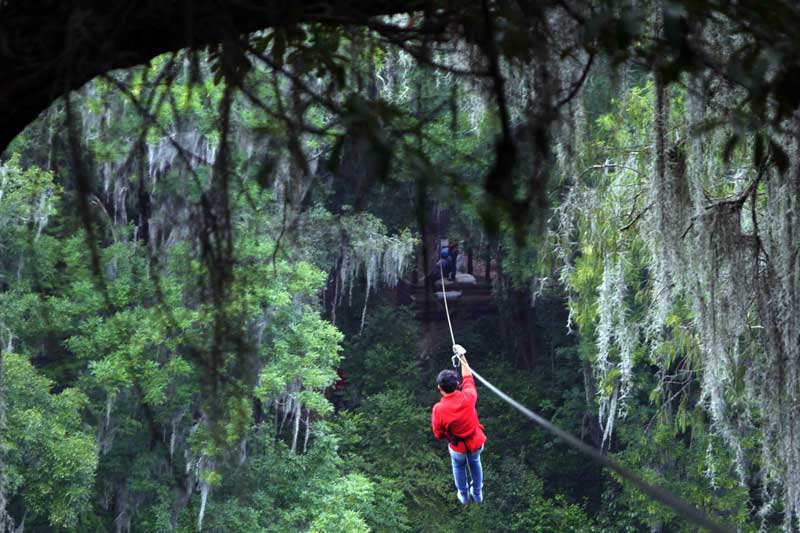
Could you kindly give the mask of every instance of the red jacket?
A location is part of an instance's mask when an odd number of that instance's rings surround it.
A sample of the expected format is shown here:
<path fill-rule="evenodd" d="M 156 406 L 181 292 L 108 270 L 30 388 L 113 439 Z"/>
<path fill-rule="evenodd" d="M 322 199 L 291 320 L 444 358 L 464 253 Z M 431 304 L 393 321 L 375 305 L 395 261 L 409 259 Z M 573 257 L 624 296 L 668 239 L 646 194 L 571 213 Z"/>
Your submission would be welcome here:
<path fill-rule="evenodd" d="M 483 425 L 480 424 L 475 406 L 477 399 L 477 392 L 473 377 L 470 375 L 463 378 L 461 390 L 445 396 L 432 408 L 432 428 L 436 439 L 448 439 L 452 435 L 465 441 L 458 441 L 456 445 L 450 442 L 450 448 L 459 453 L 466 453 L 468 447 L 470 451 L 475 451 L 482 447 L 486 440 L 486 436 L 483 431 Z"/>

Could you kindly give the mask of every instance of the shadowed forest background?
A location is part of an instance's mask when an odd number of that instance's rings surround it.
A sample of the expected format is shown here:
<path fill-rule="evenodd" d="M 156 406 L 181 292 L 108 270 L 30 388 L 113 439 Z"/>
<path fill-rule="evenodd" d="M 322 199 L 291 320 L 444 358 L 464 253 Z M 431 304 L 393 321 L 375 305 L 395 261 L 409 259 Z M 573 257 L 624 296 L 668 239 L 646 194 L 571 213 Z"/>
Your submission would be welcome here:
<path fill-rule="evenodd" d="M 691 0 L 627 1 L 335 2 L 62 2 L 0 0 L 0 533 L 30 531 L 421 531 L 652 532 L 697 531 L 697 527 L 539 429 L 479 385 L 478 411 L 489 438 L 483 456 L 486 503 L 462 508 L 456 500 L 446 446 L 429 431 L 437 372 L 450 366 L 451 340 L 430 273 L 443 239 L 459 245 L 462 270 L 476 277 L 476 285 L 452 284 L 454 329 L 474 368 L 515 398 L 629 468 L 737 531 L 800 531 L 800 115 L 800 8 L 793 2 Z"/>

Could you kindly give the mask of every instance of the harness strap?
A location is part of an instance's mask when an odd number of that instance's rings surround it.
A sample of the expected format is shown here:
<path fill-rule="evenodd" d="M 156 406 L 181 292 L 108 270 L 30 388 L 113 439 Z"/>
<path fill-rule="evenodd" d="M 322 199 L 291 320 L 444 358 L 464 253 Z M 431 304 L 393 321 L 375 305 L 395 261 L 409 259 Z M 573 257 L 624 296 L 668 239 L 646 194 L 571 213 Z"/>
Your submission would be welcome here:
<path fill-rule="evenodd" d="M 467 439 L 471 438 L 475 433 L 475 431 L 464 437 L 456 437 L 448 428 L 447 433 L 448 439 L 453 446 L 457 446 L 459 442 L 463 442 L 468 456 L 472 453 L 467 443 Z"/>

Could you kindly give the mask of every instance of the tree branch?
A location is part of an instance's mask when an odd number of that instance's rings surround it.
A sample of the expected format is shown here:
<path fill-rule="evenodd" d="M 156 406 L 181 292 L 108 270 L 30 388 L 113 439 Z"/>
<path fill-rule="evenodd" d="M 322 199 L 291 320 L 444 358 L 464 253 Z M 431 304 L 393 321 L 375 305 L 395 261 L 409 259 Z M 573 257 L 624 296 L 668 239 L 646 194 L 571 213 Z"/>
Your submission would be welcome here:
<path fill-rule="evenodd" d="M 185 48 L 199 49 L 266 28 L 313 22 L 331 22 L 337 24 L 364 24 L 370 17 L 418 11 L 423 3 L 417 0 L 406 2 L 351 0 L 344 2 L 299 0 L 295 2 L 246 2 L 231 0 L 204 0 L 134 3 L 124 0 L 109 0 L 102 2 L 27 0 L 0 1 L 0 117 L 0 152 L 32 121 L 58 97 L 78 88 L 96 76 L 112 70 L 140 65 L 161 54 Z"/>

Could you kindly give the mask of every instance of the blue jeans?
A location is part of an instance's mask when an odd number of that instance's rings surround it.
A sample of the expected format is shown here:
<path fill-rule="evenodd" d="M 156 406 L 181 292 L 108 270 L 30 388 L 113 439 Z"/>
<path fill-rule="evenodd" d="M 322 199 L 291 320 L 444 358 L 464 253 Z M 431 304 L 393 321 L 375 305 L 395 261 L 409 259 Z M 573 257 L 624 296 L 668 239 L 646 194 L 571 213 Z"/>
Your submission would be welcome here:
<path fill-rule="evenodd" d="M 448 446 L 451 458 L 454 479 L 455 485 L 461 496 L 465 501 L 469 501 L 469 486 L 467 482 L 467 468 L 470 474 L 473 498 L 476 503 L 482 503 L 482 491 L 483 481 L 482 468 L 480 457 L 483 447 L 468 454 L 456 452 Z"/>

